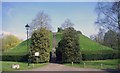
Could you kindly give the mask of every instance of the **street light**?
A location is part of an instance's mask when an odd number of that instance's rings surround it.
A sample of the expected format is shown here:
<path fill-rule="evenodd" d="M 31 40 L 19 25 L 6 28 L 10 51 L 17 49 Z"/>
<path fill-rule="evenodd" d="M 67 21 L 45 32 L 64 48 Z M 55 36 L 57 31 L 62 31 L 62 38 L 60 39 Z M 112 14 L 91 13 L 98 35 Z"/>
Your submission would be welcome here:
<path fill-rule="evenodd" d="M 30 27 L 28 24 L 26 25 L 25 26 L 25 27 L 27 31 L 27 47 L 29 53 L 28 41 L 28 31 Z M 28 57 L 28 67 L 29 65 L 29 55 Z"/>

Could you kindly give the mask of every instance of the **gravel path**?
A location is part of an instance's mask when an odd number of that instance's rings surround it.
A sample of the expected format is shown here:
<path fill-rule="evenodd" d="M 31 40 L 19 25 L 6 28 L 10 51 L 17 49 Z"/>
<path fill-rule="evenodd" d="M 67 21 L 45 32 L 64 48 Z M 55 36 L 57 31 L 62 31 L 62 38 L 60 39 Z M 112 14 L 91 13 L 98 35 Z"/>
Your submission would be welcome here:
<path fill-rule="evenodd" d="M 51 63 L 50 63 L 47 65 L 42 67 L 29 70 L 27 71 L 102 71 L 104 70 L 97 69 L 83 68 L 79 68 L 67 66 L 59 64 Z"/>

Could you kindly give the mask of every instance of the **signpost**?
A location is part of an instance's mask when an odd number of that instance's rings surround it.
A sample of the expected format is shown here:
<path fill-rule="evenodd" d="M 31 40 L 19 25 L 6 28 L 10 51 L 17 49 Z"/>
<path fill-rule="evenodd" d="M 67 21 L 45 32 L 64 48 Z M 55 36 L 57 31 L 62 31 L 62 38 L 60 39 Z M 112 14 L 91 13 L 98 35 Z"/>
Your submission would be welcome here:
<path fill-rule="evenodd" d="M 35 56 L 37 57 L 37 62 L 38 64 L 38 60 L 39 52 L 35 52 Z"/>
<path fill-rule="evenodd" d="M 39 56 L 39 52 L 35 52 L 35 56 Z"/>

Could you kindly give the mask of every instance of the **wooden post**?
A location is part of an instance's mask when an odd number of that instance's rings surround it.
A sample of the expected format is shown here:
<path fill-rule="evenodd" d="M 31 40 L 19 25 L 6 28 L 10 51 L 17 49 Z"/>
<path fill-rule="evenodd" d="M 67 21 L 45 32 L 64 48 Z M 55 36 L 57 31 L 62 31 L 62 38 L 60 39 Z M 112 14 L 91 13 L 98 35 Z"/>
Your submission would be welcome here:
<path fill-rule="evenodd" d="M 72 61 L 72 65 L 73 67 L 73 63 Z"/>
<path fill-rule="evenodd" d="M 34 67 L 34 62 L 32 65 L 33 69 Z"/>
<path fill-rule="evenodd" d="M 38 56 L 37 58 L 37 65 L 38 63 Z"/>
<path fill-rule="evenodd" d="M 120 64 L 118 64 L 118 68 L 120 71 Z"/>
<path fill-rule="evenodd" d="M 101 62 L 101 70 L 103 68 L 103 64 Z"/>
<path fill-rule="evenodd" d="M 85 67 L 85 62 L 84 64 L 84 69 Z"/>

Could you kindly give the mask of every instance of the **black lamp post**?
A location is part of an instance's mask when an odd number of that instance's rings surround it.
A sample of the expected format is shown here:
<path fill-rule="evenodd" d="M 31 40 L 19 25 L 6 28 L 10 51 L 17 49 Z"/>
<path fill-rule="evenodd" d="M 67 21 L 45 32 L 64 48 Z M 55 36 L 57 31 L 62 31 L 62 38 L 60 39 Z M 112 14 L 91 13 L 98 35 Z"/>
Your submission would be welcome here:
<path fill-rule="evenodd" d="M 28 24 L 26 25 L 25 26 L 25 27 L 27 31 L 27 47 L 29 53 L 28 41 L 28 31 L 30 27 Z M 29 55 L 28 57 L 28 67 L 29 65 Z"/>

